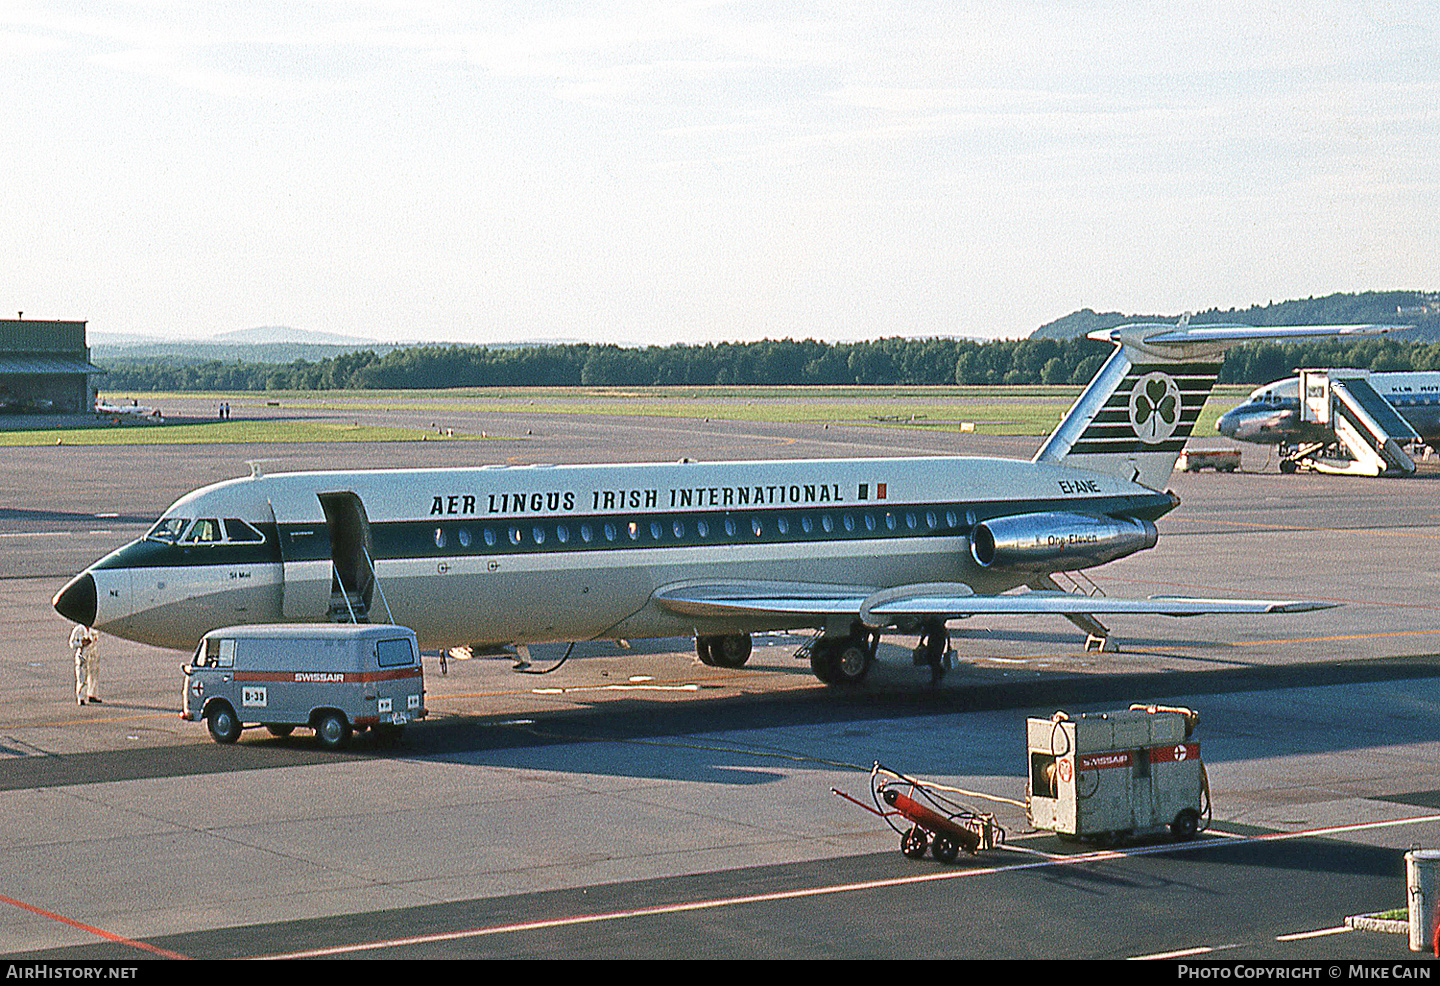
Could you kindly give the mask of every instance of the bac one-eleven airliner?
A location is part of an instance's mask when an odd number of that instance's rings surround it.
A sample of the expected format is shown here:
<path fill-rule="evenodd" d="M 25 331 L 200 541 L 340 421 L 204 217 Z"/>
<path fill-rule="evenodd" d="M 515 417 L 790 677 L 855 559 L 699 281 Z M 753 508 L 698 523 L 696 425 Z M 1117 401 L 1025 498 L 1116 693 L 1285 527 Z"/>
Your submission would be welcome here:
<path fill-rule="evenodd" d="M 938 673 L 949 648 L 946 620 L 984 614 L 1056 614 L 1102 635 L 1105 614 L 1275 613 L 1323 608 L 1307 601 L 1088 596 L 1063 592 L 1052 575 L 1090 568 L 1155 546 L 1157 520 L 1180 502 L 1164 487 L 1217 376 L 1225 347 L 1250 340 L 1380 333 L 1400 326 L 1195 326 L 1139 323 L 1094 333 L 1116 349 L 1031 461 L 956 456 L 817 460 L 255 473 L 193 491 L 173 504 L 145 536 L 110 553 L 70 581 L 52 601 L 63 617 L 137 642 L 189 651 L 212 628 L 245 623 L 363 621 L 375 617 L 412 627 L 425 649 L 693 635 L 701 661 L 731 668 L 746 662 L 755 632 L 817 629 L 808 651 L 814 673 L 827 684 L 851 684 L 864 679 L 886 630 L 921 634 L 915 658 Z"/>

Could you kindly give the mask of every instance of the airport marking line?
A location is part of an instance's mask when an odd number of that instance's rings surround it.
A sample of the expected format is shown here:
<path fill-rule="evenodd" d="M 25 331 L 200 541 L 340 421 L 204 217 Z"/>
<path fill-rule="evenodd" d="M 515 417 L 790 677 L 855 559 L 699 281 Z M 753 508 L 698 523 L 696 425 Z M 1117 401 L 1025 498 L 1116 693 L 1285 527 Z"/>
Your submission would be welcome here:
<path fill-rule="evenodd" d="M 188 959 L 188 956 L 161 948 L 144 942 L 131 939 L 22 902 L 0 894 L 0 903 L 4 903 L 91 934 L 111 942 L 146 951 L 163 958 L 174 959 Z"/>
<path fill-rule="evenodd" d="M 1357 831 L 1440 821 L 1440 813 L 1396 819 L 1240 837 L 1222 842 L 1198 842 L 1139 847 L 1129 850 L 1111 849 L 1019 863 L 763 893 L 680 902 L 606 912 L 574 915 L 312 949 L 302 951 L 253 957 L 261 960 L 322 958 L 383 949 L 398 948 L 633 919 L 865 891 L 917 885 L 972 877 L 1115 860 L 1162 853 L 1319 837 Z"/>
<path fill-rule="evenodd" d="M 1339 926 L 1335 927 L 1276 936 L 1275 940 L 1281 942 L 1297 941 L 1351 932 L 1353 928 L 1346 926 Z"/>

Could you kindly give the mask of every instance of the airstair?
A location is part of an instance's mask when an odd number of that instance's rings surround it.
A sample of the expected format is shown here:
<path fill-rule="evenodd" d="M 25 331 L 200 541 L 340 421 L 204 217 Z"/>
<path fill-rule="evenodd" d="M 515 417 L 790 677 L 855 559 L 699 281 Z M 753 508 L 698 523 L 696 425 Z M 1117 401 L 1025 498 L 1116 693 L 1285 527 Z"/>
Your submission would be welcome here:
<path fill-rule="evenodd" d="M 1421 440 L 1409 423 L 1370 385 L 1368 370 L 1300 370 L 1301 422 L 1325 426 L 1333 436 L 1331 440 L 1302 445 L 1291 459 L 1296 464 L 1318 472 L 1372 476 L 1413 474 L 1417 466 L 1405 447 Z"/>

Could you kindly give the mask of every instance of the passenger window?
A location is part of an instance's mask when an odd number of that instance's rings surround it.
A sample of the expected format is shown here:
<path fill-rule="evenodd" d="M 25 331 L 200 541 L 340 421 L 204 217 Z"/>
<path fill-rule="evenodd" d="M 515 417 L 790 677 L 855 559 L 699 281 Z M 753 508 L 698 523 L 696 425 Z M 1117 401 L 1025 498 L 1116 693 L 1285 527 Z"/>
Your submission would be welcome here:
<path fill-rule="evenodd" d="M 733 538 L 736 534 L 736 526 L 734 520 L 730 518 L 726 518 L 724 524 L 726 535 Z"/>
<path fill-rule="evenodd" d="M 377 659 L 380 667 L 395 667 L 411 665 L 414 661 L 413 654 L 410 642 L 407 638 L 377 641 Z"/>
<path fill-rule="evenodd" d="M 751 526 L 754 534 L 757 538 L 763 536 L 763 525 L 761 521 L 758 517 L 752 518 Z"/>
<path fill-rule="evenodd" d="M 594 534 L 592 527 L 588 524 L 583 524 L 580 529 L 580 533 L 582 540 L 586 543 L 590 543 L 593 539 Z"/>
<path fill-rule="evenodd" d="M 672 528 L 674 535 L 677 539 L 682 539 L 685 535 L 685 527 L 682 521 L 676 520 L 673 524 Z"/>
<path fill-rule="evenodd" d="M 613 541 L 616 539 L 617 533 L 615 526 L 609 522 L 604 525 L 604 534 L 607 541 Z"/>
<path fill-rule="evenodd" d="M 628 533 L 631 540 L 638 540 L 640 528 L 638 522 L 633 521 L 628 524 Z"/>
<path fill-rule="evenodd" d="M 825 532 L 829 533 L 833 531 L 833 521 L 831 515 L 826 514 L 822 516 L 822 526 Z"/>
<path fill-rule="evenodd" d="M 434 532 L 433 538 L 435 546 L 441 549 L 445 548 L 447 541 L 445 531 L 441 528 L 436 528 Z"/>
<path fill-rule="evenodd" d="M 855 529 L 855 523 L 854 516 L 847 513 L 842 518 L 844 528 L 848 532 L 853 532 Z"/>
<path fill-rule="evenodd" d="M 866 530 L 872 532 L 876 530 L 876 522 L 875 515 L 867 513 L 864 517 L 864 519 Z"/>
<path fill-rule="evenodd" d="M 787 534 L 789 530 L 789 522 L 784 516 L 777 518 L 776 522 L 779 533 L 783 534 Z"/>
<path fill-rule="evenodd" d="M 708 537 L 709 529 L 708 521 L 700 520 L 696 524 L 697 534 L 702 538 Z"/>
<path fill-rule="evenodd" d="M 261 532 L 245 521 L 237 518 L 226 518 L 224 523 L 227 539 L 230 543 L 262 543 L 265 539 Z"/>
<path fill-rule="evenodd" d="M 561 543 L 568 543 L 569 537 L 569 532 L 567 527 L 563 525 L 559 525 L 556 529 L 556 534 L 557 540 Z"/>
<path fill-rule="evenodd" d="M 200 519 L 195 522 L 185 539 L 186 543 L 209 544 L 216 544 L 223 541 L 223 536 L 218 519 Z"/>
<path fill-rule="evenodd" d="M 813 529 L 813 520 L 811 516 L 806 515 L 802 517 L 801 526 L 804 533 L 812 533 Z"/>
<path fill-rule="evenodd" d="M 518 527 L 511 527 L 509 530 L 509 539 L 512 545 L 517 545 L 521 544 L 522 534 Z"/>
<path fill-rule="evenodd" d="M 652 539 L 656 540 L 660 540 L 662 536 L 662 525 L 657 521 L 652 521 L 650 528 Z"/>
<path fill-rule="evenodd" d="M 461 547 L 468 548 L 472 542 L 472 537 L 468 528 L 460 528 L 457 533 L 457 538 Z"/>
<path fill-rule="evenodd" d="M 543 527 L 537 525 L 532 528 L 532 535 L 535 544 L 539 545 L 544 543 L 546 539 L 546 533 Z"/>
<path fill-rule="evenodd" d="M 236 647 L 236 641 L 233 639 L 222 639 L 218 641 L 219 646 L 216 663 L 218 667 L 225 668 L 234 666 Z"/>
<path fill-rule="evenodd" d="M 487 546 L 493 547 L 496 543 L 496 536 L 494 530 L 486 527 L 483 532 L 484 540 Z"/>

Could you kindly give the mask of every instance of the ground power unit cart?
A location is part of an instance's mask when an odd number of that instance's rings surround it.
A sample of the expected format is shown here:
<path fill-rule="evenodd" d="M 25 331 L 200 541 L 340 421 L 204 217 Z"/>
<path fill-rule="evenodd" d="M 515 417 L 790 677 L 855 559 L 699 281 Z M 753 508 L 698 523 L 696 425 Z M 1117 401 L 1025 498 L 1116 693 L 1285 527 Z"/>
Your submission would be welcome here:
<path fill-rule="evenodd" d="M 1199 714 L 1187 709 L 1134 705 L 1128 710 L 1082 714 L 1074 719 L 1061 711 L 1049 719 L 1027 719 L 1029 775 L 1027 804 L 1032 827 L 1056 832 L 1058 836 L 1104 843 L 1168 832 L 1176 839 L 1189 840 L 1209 822 L 1209 790 L 1198 742 L 1191 738 Z"/>

